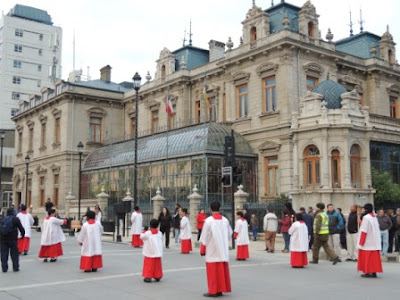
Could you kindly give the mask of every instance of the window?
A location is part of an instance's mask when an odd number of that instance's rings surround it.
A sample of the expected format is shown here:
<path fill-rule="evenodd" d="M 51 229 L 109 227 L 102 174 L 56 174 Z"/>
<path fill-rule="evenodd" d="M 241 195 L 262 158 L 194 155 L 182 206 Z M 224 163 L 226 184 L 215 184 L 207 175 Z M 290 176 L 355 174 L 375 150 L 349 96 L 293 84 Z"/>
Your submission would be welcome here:
<path fill-rule="evenodd" d="M 62 90 L 62 88 L 61 84 L 60 84 L 56 86 L 56 95 L 60 95 Z"/>
<path fill-rule="evenodd" d="M 315 188 L 320 185 L 320 153 L 318 148 L 314 145 L 310 145 L 304 150 L 305 165 L 304 170 L 305 168 L 305 186 Z"/>
<path fill-rule="evenodd" d="M 265 192 L 266 196 L 277 196 L 279 193 L 279 175 L 278 162 L 278 158 L 276 157 L 269 157 L 265 158 Z"/>
<path fill-rule="evenodd" d="M 101 133 L 102 127 L 102 119 L 97 117 L 90 117 L 89 132 L 89 138 L 90 142 L 101 143 L 102 141 L 102 137 Z"/>
<path fill-rule="evenodd" d="M 223 100 L 222 103 L 223 101 L 222 108 L 222 121 L 225 122 L 226 122 L 226 95 L 224 92 L 222 99 Z"/>
<path fill-rule="evenodd" d="M 394 118 L 398 118 L 398 99 L 394 97 L 390 97 L 390 117 Z"/>
<path fill-rule="evenodd" d="M 168 129 L 172 129 L 176 127 L 176 104 L 172 104 L 172 109 L 173 113 L 170 115 L 169 113 L 168 116 Z"/>
<path fill-rule="evenodd" d="M 22 62 L 18 60 L 14 60 L 13 63 L 13 67 L 16 68 L 21 68 Z"/>
<path fill-rule="evenodd" d="M 54 188 L 53 201 L 55 207 L 58 207 L 59 193 L 59 189 L 60 188 L 56 187 Z"/>
<path fill-rule="evenodd" d="M 53 201 L 55 206 L 58 207 L 59 193 L 59 174 L 54 174 L 53 180 L 54 182 L 54 186 Z"/>
<path fill-rule="evenodd" d="M 394 63 L 393 58 L 393 53 L 391 49 L 389 49 L 388 52 L 388 61 L 391 65 L 392 64 Z"/>
<path fill-rule="evenodd" d="M 158 110 L 155 110 L 151 112 L 151 129 L 153 133 L 157 131 L 158 127 L 159 116 L 158 115 Z"/>
<path fill-rule="evenodd" d="M 42 41 L 43 39 L 43 34 L 39 34 L 39 40 Z"/>
<path fill-rule="evenodd" d="M 55 121 L 55 144 L 59 144 L 60 142 L 60 128 L 61 130 L 60 123 L 60 118 L 56 118 Z"/>
<path fill-rule="evenodd" d="M 273 76 L 263 79 L 263 103 L 263 112 L 272 112 L 276 111 L 277 102 L 276 97 L 276 83 L 275 76 Z"/>
<path fill-rule="evenodd" d="M 38 49 L 38 55 L 41 56 L 42 56 L 43 52 L 42 49 Z"/>
<path fill-rule="evenodd" d="M 41 126 L 41 147 L 45 147 L 46 143 L 46 123 L 43 123 Z"/>
<path fill-rule="evenodd" d="M 217 118 L 216 100 L 215 97 L 212 97 L 208 99 L 207 108 L 207 113 L 208 111 L 207 117 L 207 121 L 212 122 L 216 122 Z"/>
<path fill-rule="evenodd" d="M 22 53 L 22 45 L 19 45 L 15 44 L 14 47 L 14 52 Z"/>
<path fill-rule="evenodd" d="M 20 93 L 16 92 L 12 92 L 12 100 L 20 100 Z"/>
<path fill-rule="evenodd" d="M 38 67 L 38 72 L 41 72 L 42 70 L 42 65 L 39 64 Z"/>
<path fill-rule="evenodd" d="M 309 37 L 313 37 L 314 26 L 313 22 L 309 22 L 308 25 L 308 35 Z"/>
<path fill-rule="evenodd" d="M 45 204 L 45 191 L 44 187 L 41 187 L 40 190 L 40 205 L 42 208 Z"/>
<path fill-rule="evenodd" d="M 195 102 L 195 119 L 196 123 L 200 123 L 201 121 L 201 101 L 199 100 Z"/>
<path fill-rule="evenodd" d="M 306 77 L 306 81 L 307 89 L 308 91 L 312 91 L 318 84 L 318 78 L 311 76 L 307 75 Z"/>
<path fill-rule="evenodd" d="M 54 177 L 54 185 L 58 185 L 59 183 L 59 174 L 55 174 Z"/>
<path fill-rule="evenodd" d="M 130 133 L 130 137 L 133 138 L 135 137 L 135 119 L 133 116 L 131 119 Z"/>
<path fill-rule="evenodd" d="M 340 152 L 337 150 L 333 150 L 331 153 L 331 169 L 332 187 L 335 188 L 340 188 L 341 186 L 341 181 L 340 162 Z"/>
<path fill-rule="evenodd" d="M 252 27 L 250 30 L 250 43 L 251 45 L 255 45 L 256 44 L 257 36 L 257 31 L 256 27 Z"/>
<path fill-rule="evenodd" d="M 15 36 L 23 37 L 23 30 L 21 29 L 15 29 Z"/>
<path fill-rule="evenodd" d="M 11 116 L 13 117 L 17 115 L 18 113 L 18 109 L 16 108 L 11 108 Z"/>
<path fill-rule="evenodd" d="M 360 188 L 361 186 L 361 153 L 359 145 L 354 145 L 351 147 L 350 154 L 351 176 L 351 179 L 352 187 L 356 188 Z"/>
<path fill-rule="evenodd" d="M 29 129 L 29 146 L 28 151 L 33 151 L 33 147 L 34 135 L 34 128 L 32 127 L 30 128 Z"/>
<path fill-rule="evenodd" d="M 21 84 L 21 78 L 17 76 L 13 76 L 13 84 Z"/>
<path fill-rule="evenodd" d="M 248 84 L 237 87 L 237 117 L 241 118 L 249 116 L 248 115 L 248 89 L 247 85 Z"/>
<path fill-rule="evenodd" d="M 164 79 L 166 75 L 166 66 L 164 65 L 162 65 L 161 70 L 161 78 Z"/>

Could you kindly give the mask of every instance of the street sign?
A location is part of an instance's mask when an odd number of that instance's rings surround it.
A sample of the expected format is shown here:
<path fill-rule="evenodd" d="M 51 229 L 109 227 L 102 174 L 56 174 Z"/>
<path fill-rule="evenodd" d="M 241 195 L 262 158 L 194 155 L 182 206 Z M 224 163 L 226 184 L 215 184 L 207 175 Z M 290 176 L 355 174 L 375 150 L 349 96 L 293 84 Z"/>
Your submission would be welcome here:
<path fill-rule="evenodd" d="M 224 188 L 225 187 L 231 187 L 232 185 L 232 167 L 223 167 L 222 170 L 222 175 L 221 180 Z"/>

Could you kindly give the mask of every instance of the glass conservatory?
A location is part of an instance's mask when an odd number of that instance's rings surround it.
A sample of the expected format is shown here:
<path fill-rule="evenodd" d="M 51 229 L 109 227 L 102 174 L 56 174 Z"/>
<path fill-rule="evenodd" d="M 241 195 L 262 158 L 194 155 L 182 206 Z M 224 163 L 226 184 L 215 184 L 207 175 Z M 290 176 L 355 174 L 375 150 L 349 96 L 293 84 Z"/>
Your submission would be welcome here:
<path fill-rule="evenodd" d="M 158 187 L 167 201 L 180 202 L 187 202 L 187 196 L 191 194 L 191 188 L 196 184 L 206 203 L 215 200 L 223 202 L 230 201 L 230 190 L 222 187 L 221 178 L 221 170 L 223 165 L 225 136 L 230 135 L 231 131 L 230 127 L 215 123 L 205 123 L 139 138 L 138 143 L 138 204 L 150 203 Z M 132 191 L 133 185 L 134 161 L 134 139 L 109 145 L 98 149 L 89 154 L 84 163 L 82 170 L 82 198 L 95 198 L 103 185 L 110 198 L 110 202 L 117 202 L 123 198 L 128 188 Z M 235 133 L 236 165 L 241 167 L 242 173 L 242 183 L 250 196 L 248 201 L 257 201 L 257 156 L 252 150 L 248 142 L 239 133 Z"/>

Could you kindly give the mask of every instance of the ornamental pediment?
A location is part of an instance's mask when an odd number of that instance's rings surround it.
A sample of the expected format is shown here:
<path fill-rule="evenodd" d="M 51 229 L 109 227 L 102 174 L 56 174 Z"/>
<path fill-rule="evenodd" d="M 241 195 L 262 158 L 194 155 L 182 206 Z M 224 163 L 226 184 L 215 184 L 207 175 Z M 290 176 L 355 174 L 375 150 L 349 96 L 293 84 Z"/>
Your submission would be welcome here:
<path fill-rule="evenodd" d="M 107 113 L 103 108 L 99 107 L 93 107 L 87 110 L 89 116 L 92 117 L 97 117 L 101 118 L 105 116 Z"/>
<path fill-rule="evenodd" d="M 240 71 L 242 72 L 238 72 L 232 75 L 232 80 L 235 84 L 244 83 L 248 82 L 250 77 L 250 73 L 244 72 Z"/>
<path fill-rule="evenodd" d="M 47 169 L 45 168 L 41 165 L 40 165 L 36 167 L 35 170 L 37 174 L 43 175 L 47 173 Z"/>
<path fill-rule="evenodd" d="M 61 168 L 59 164 L 55 164 L 55 163 L 51 165 L 50 168 L 51 169 L 53 173 L 59 173 Z"/>
<path fill-rule="evenodd" d="M 280 149 L 281 145 L 275 142 L 271 141 L 266 141 L 259 146 L 259 150 L 262 152 L 271 151 L 278 151 Z"/>
<path fill-rule="evenodd" d="M 266 63 L 261 65 L 256 69 L 258 76 L 271 75 L 275 74 L 277 71 L 279 66 L 278 64 L 270 63 Z"/>
<path fill-rule="evenodd" d="M 161 103 L 160 102 L 153 99 L 154 100 L 149 100 L 146 105 L 147 109 L 151 110 L 151 111 L 159 109 Z"/>
<path fill-rule="evenodd" d="M 304 65 L 303 64 L 303 68 L 305 72 L 314 73 L 319 77 L 320 76 L 323 74 L 324 70 L 319 64 L 313 63 L 308 63 Z"/>

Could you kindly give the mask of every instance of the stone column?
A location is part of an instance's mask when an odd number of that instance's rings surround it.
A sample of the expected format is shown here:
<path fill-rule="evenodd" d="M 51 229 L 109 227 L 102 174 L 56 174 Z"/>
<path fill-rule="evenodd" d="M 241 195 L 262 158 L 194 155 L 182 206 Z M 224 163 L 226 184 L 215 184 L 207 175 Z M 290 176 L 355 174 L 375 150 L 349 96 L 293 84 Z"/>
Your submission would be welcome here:
<path fill-rule="evenodd" d="M 107 207 L 108 203 L 109 195 L 105 193 L 104 185 L 103 187 L 102 185 L 101 191 L 102 192 L 97 195 L 96 196 L 97 202 L 102 210 L 103 210 L 105 215 L 107 215 L 107 214 L 106 210 L 108 209 Z"/>
<path fill-rule="evenodd" d="M 193 232 L 197 232 L 196 225 L 196 218 L 200 203 L 203 198 L 203 196 L 198 193 L 197 185 L 195 183 L 193 190 L 192 189 L 193 193 L 192 194 L 188 196 L 189 202 L 189 217 L 191 225 L 192 231 Z"/>
<path fill-rule="evenodd" d="M 156 193 L 156 197 L 155 195 L 152 199 L 153 203 L 153 218 L 158 219 L 160 213 L 166 199 L 161 194 L 160 188 L 158 186 Z"/>
<path fill-rule="evenodd" d="M 249 194 L 243 191 L 243 185 L 239 185 L 238 188 L 238 190 L 235 194 L 234 192 L 235 210 L 235 217 L 237 212 L 243 210 L 243 207 L 245 203 L 247 203 L 249 196 Z"/>

